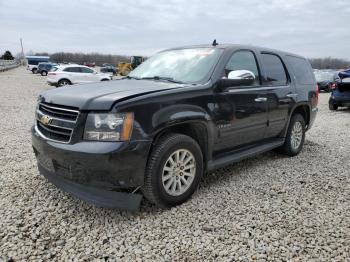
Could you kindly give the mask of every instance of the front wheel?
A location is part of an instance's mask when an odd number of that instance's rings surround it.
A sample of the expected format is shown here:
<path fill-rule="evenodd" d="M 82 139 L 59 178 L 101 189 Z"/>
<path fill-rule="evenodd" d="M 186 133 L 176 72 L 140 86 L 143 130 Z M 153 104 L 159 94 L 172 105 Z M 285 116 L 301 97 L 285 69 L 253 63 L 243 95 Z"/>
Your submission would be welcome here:
<path fill-rule="evenodd" d="M 304 142 L 305 138 L 306 128 L 304 117 L 300 114 L 294 114 L 291 119 L 290 122 L 285 140 L 285 142 L 281 149 L 286 155 L 293 156 L 299 154 L 302 149 Z"/>
<path fill-rule="evenodd" d="M 190 137 L 180 134 L 170 134 L 161 138 L 152 151 L 146 169 L 145 183 L 142 189 L 144 196 L 151 202 L 162 207 L 172 207 L 183 203 L 190 198 L 197 188 L 203 173 L 203 158 L 201 150 L 197 142 Z"/>
<path fill-rule="evenodd" d="M 47 76 L 47 71 L 41 71 L 41 75 L 43 76 Z"/>
<path fill-rule="evenodd" d="M 37 73 L 37 69 L 35 68 L 34 68 L 31 70 L 33 74 L 36 74 Z"/>

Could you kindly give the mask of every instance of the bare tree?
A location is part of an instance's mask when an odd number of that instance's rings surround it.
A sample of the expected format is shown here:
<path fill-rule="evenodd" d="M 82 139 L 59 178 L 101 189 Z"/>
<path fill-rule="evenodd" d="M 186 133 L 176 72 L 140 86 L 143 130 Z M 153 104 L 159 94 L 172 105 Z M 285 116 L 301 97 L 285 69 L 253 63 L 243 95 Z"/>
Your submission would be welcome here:
<path fill-rule="evenodd" d="M 311 64 L 314 69 L 345 69 L 350 67 L 350 61 L 345 59 L 334 58 L 330 57 L 325 57 L 327 58 L 310 58 L 309 60 Z"/>
<path fill-rule="evenodd" d="M 91 62 L 97 63 L 95 64 L 99 66 L 100 66 L 104 63 L 106 63 L 114 65 L 118 64 L 120 62 L 126 62 L 130 60 L 130 57 L 126 56 L 118 55 L 105 54 L 93 53 L 83 54 L 85 53 L 74 53 L 62 52 L 58 52 L 56 53 L 50 54 L 50 55 L 46 53 L 38 53 L 35 55 L 48 55 L 50 56 L 50 60 L 59 63 L 75 63 L 82 64 L 86 62 L 92 63 Z"/>

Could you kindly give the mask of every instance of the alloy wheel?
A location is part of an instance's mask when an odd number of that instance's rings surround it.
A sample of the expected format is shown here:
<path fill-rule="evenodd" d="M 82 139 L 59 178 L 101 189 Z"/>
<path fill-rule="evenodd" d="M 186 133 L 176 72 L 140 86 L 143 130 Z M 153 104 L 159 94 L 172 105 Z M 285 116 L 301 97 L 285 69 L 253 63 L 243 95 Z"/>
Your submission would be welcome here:
<path fill-rule="evenodd" d="M 295 123 L 292 130 L 291 135 L 291 145 L 293 148 L 293 149 L 297 150 L 301 144 L 303 136 L 303 128 L 301 123 L 299 122 L 295 122 Z"/>
<path fill-rule="evenodd" d="M 194 155 L 188 150 L 184 149 L 179 149 L 172 153 L 167 160 L 163 168 L 162 175 L 162 183 L 166 193 L 172 196 L 177 196 L 181 195 L 186 192 L 191 185 L 194 179 L 196 172 L 196 163 Z"/>

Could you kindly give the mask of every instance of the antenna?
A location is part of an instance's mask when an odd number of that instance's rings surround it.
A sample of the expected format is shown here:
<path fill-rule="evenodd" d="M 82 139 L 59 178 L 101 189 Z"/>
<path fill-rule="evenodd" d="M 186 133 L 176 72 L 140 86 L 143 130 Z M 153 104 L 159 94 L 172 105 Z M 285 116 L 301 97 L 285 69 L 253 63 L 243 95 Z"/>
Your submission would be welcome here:
<path fill-rule="evenodd" d="M 216 40 L 215 38 L 212 44 L 214 47 L 218 45 L 217 41 Z"/>

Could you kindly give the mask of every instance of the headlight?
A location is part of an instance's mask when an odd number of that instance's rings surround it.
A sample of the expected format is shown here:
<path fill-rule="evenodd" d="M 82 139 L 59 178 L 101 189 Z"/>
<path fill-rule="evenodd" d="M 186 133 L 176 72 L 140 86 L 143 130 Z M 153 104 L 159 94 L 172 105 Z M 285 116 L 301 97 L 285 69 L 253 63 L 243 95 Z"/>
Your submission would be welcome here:
<path fill-rule="evenodd" d="M 133 126 L 133 113 L 90 113 L 87 118 L 85 126 L 84 135 L 84 140 L 105 141 L 126 141 L 130 139 L 131 134 Z"/>

